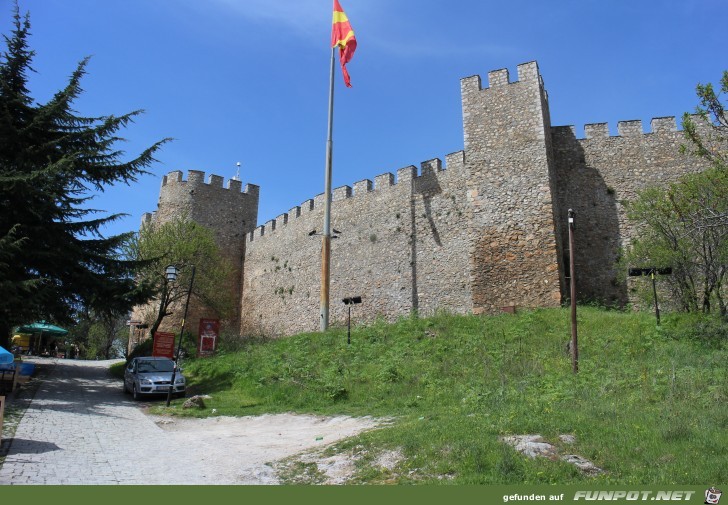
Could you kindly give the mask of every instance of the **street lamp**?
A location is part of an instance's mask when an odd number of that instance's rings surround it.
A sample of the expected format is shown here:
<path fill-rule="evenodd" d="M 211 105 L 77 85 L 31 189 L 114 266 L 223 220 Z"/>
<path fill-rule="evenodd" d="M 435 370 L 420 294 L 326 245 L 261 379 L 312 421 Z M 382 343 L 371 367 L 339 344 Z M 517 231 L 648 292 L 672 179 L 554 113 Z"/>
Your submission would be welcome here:
<path fill-rule="evenodd" d="M 195 275 L 195 266 L 192 265 L 191 277 L 187 295 L 184 313 L 181 326 L 179 343 L 177 349 L 173 371 L 167 397 L 166 406 L 170 405 L 172 393 L 175 383 L 177 370 L 179 366 L 181 347 L 184 333 L 185 323 L 188 311 L 189 303 Z M 166 269 L 166 277 L 169 282 L 173 282 L 177 279 L 178 271 L 177 267 L 174 265 L 169 265 Z"/>
<path fill-rule="evenodd" d="M 575 227 L 575 213 L 572 209 L 568 209 L 568 227 L 569 249 L 570 275 L 570 292 L 571 314 L 571 334 L 570 347 L 572 358 L 572 368 L 574 373 L 578 373 L 578 362 L 579 358 L 578 347 L 577 324 L 577 304 L 576 299 L 577 295 L 576 284 L 575 257 L 575 239 L 574 235 Z"/>
<path fill-rule="evenodd" d="M 168 265 L 165 272 L 166 277 L 169 282 L 173 282 L 177 280 L 178 271 L 177 267 L 174 265 Z"/>
<path fill-rule="evenodd" d="M 348 306 L 348 314 L 347 337 L 347 345 L 351 343 L 350 335 L 351 319 L 351 304 L 361 304 L 362 300 L 361 296 L 356 296 L 354 297 L 349 297 L 342 299 L 343 303 Z"/>

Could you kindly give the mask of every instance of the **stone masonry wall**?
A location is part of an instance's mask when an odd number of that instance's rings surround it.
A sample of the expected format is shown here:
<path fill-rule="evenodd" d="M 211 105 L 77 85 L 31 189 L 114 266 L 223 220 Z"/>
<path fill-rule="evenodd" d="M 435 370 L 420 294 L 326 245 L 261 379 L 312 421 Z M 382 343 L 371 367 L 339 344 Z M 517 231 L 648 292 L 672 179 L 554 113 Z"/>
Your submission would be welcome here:
<path fill-rule="evenodd" d="M 363 303 L 352 308 L 353 321 L 370 321 L 379 315 L 391 320 L 415 311 L 426 315 L 441 309 L 464 314 L 472 309 L 467 265 L 468 249 L 465 204 L 463 152 L 447 156 L 445 170 L 438 159 L 423 163 L 419 177 L 414 166 L 398 169 L 396 183 L 393 173 L 378 175 L 374 181 L 365 180 L 333 190 L 332 228 L 340 232 L 331 247 L 330 321 L 332 325 L 346 324 L 346 306 L 340 301 L 345 297 L 362 295 Z M 241 308 L 241 331 L 274 335 L 317 330 L 319 326 L 321 247 L 321 237 L 309 233 L 323 228 L 323 194 L 260 226 L 250 234 L 246 243 Z"/>
<path fill-rule="evenodd" d="M 469 207 L 470 235 L 469 255 L 474 312 L 495 312 L 506 306 L 542 307 L 559 305 L 561 301 L 563 278 L 560 272 L 550 173 L 550 129 L 546 96 L 536 62 L 518 65 L 518 81 L 511 83 L 507 69 L 490 72 L 488 76 L 490 88 L 482 89 L 479 75 L 461 80 L 466 160 L 466 179 Z"/>
<path fill-rule="evenodd" d="M 577 138 L 574 126 L 557 127 L 552 130 L 556 163 L 555 177 L 561 214 L 560 219 L 565 223 L 567 208 L 573 208 L 575 212 L 575 261 L 578 300 L 595 300 L 611 305 L 621 305 L 628 301 L 627 285 L 620 281 L 615 265 L 622 249 L 628 245 L 635 231 L 627 217 L 624 203 L 634 199 L 640 190 L 650 186 L 664 185 L 687 173 L 703 170 L 708 166 L 695 157 L 680 153 L 679 146 L 685 142 L 682 132 L 677 130 L 675 117 L 662 117 L 651 120 L 651 132 L 644 134 L 642 121 L 623 121 L 618 123 L 618 136 L 610 136 L 607 123 L 589 124 L 585 126 L 586 138 Z M 563 241 L 568 244 L 568 230 L 564 227 Z"/>

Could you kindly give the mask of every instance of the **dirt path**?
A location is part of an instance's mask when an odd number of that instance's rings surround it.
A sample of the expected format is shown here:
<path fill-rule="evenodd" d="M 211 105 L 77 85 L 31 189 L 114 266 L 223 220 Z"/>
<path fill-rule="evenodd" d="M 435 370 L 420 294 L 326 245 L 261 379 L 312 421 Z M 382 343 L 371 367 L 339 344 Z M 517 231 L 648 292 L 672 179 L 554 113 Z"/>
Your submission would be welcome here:
<path fill-rule="evenodd" d="M 246 417 L 214 417 L 199 419 L 150 416 L 156 424 L 181 443 L 187 443 L 199 448 L 198 457 L 208 468 L 226 481 L 234 481 L 241 484 L 278 484 L 278 479 L 274 470 L 269 464 L 298 454 L 322 448 L 335 442 L 356 435 L 379 424 L 372 418 L 335 417 L 331 418 L 290 414 L 277 414 Z"/>

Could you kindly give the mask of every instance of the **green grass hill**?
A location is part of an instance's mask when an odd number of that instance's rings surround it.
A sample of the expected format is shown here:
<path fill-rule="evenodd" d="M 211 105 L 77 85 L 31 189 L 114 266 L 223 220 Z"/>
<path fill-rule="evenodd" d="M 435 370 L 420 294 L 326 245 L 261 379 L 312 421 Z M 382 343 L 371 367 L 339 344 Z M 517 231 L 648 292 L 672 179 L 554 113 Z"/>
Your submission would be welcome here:
<path fill-rule="evenodd" d="M 682 315 L 664 316 L 662 326 L 656 326 L 654 315 L 579 308 L 579 373 L 574 375 L 565 345 L 570 338 L 569 309 L 545 309 L 490 317 L 442 315 L 424 319 L 406 318 L 393 325 L 382 322 L 352 329 L 351 345 L 347 345 L 346 328 L 273 340 L 242 340 L 234 351 L 229 345 L 214 358 L 188 360 L 184 365 L 192 394 L 210 394 L 205 410 L 181 410 L 179 401 L 171 408 L 157 407 L 160 412 L 197 416 L 222 415 L 238 416 L 286 412 L 385 417 L 392 420 L 387 426 L 339 444 L 333 450 L 356 450 L 368 456 L 360 459 L 355 483 L 558 484 L 709 485 L 724 482 L 728 471 L 728 328 L 718 320 Z M 527 458 L 502 442 L 501 437 L 516 434 L 538 434 L 562 451 L 583 456 L 605 471 L 599 475 L 588 475 L 558 458 Z M 368 467 L 367 461 L 383 451 L 395 451 L 403 457 L 395 469 Z M 558 436 L 573 435 L 576 441 L 567 448 Z"/>

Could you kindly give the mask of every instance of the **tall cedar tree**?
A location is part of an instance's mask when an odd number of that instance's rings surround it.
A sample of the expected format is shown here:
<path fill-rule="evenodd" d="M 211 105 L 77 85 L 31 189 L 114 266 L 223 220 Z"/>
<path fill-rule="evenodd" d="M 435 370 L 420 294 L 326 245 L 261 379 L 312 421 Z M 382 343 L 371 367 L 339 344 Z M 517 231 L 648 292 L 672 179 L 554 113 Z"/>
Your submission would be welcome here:
<path fill-rule="evenodd" d="M 82 91 L 80 84 L 89 58 L 80 62 L 65 88 L 61 90 L 46 104 L 38 104 L 31 97 L 26 83 L 34 53 L 28 46 L 30 28 L 29 15 L 21 16 L 16 2 L 14 16 L 14 28 L 10 37 L 4 36 L 6 50 L 0 54 L 0 284 L 3 288 L 3 302 L 0 306 L 0 345 L 6 346 L 11 329 L 15 325 L 41 318 L 67 324 L 79 308 L 91 308 L 101 312 L 122 313 L 145 298 L 144 288 L 136 285 L 132 277 L 134 264 L 121 260 L 118 252 L 127 234 L 104 238 L 99 228 L 121 216 L 98 217 L 98 210 L 84 208 L 91 190 L 102 191 L 108 184 L 134 182 L 155 160 L 153 155 L 168 139 L 161 140 L 131 160 L 125 160 L 124 152 L 115 148 L 116 143 L 124 140 L 116 135 L 143 111 L 135 111 L 121 116 L 79 117 L 71 107 Z"/>

